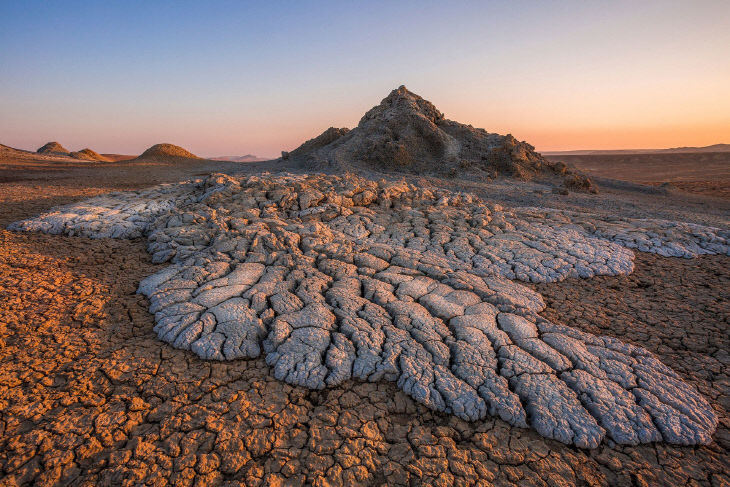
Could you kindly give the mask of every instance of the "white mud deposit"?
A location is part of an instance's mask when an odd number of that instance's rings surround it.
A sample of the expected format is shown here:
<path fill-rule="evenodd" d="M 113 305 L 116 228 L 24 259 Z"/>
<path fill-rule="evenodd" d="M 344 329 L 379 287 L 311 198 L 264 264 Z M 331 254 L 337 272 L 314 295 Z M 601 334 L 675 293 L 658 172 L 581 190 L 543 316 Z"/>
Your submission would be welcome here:
<path fill-rule="evenodd" d="M 149 297 L 160 339 L 207 359 L 226 360 L 264 356 L 279 380 L 315 389 L 334 386 L 352 378 L 369 381 L 389 380 L 426 406 L 473 421 L 495 414 L 512 425 L 533 427 L 544 436 L 585 448 L 596 447 L 605 436 L 622 445 L 661 441 L 687 445 L 710 442 L 718 418 L 704 397 L 646 350 L 611 338 L 592 335 L 542 319 L 543 299 L 539 294 L 511 280 L 547 282 L 573 277 L 627 274 L 633 270 L 633 249 L 670 256 L 692 257 L 702 254 L 730 254 L 730 231 L 658 220 L 600 219 L 594 215 L 531 208 L 510 210 L 485 203 L 469 194 L 419 188 L 404 183 L 376 182 L 356 177 L 269 175 L 237 178 L 215 175 L 202 180 L 98 197 L 10 225 L 11 229 L 92 237 L 134 238 L 146 236 L 155 262 L 170 261 L 172 265 L 142 281 L 138 291 Z"/>

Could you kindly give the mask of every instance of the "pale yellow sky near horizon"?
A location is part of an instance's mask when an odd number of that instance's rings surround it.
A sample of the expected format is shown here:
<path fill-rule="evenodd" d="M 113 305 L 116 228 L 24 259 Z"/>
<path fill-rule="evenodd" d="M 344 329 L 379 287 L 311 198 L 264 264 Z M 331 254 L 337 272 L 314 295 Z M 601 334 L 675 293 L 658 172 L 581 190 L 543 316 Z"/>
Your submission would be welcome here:
<path fill-rule="evenodd" d="M 535 146 L 538 151 L 551 151 L 589 149 L 656 149 L 685 146 L 702 146 L 730 142 L 730 103 L 723 114 L 713 109 L 698 114 L 699 109 L 686 111 L 690 117 L 678 120 L 665 110 L 658 110 L 649 117 L 646 112 L 648 108 L 637 102 L 637 115 L 617 109 L 607 109 L 594 100 L 589 112 L 602 114 L 594 119 L 586 116 L 584 110 L 563 106 L 561 116 L 550 117 L 566 99 L 556 98 L 539 109 L 546 115 L 540 119 L 523 116 L 529 108 L 507 104 L 493 105 L 493 110 L 484 111 L 468 93 L 446 93 L 437 99 L 414 89 L 419 94 L 432 101 L 450 119 L 502 134 L 508 133 Z M 197 154 L 207 156 L 254 154 L 264 157 L 276 157 L 281 150 L 291 150 L 306 140 L 316 136 L 330 126 L 355 127 L 361 115 L 385 96 L 386 91 L 368 106 L 364 101 L 357 107 L 353 100 L 329 106 L 315 103 L 315 109 L 297 114 L 263 117 L 258 121 L 251 117 L 244 121 L 235 120 L 235 114 L 223 112 L 216 118 L 217 111 L 207 112 L 203 109 L 192 115 L 197 122 L 188 124 L 180 122 L 172 128 L 153 118 L 138 123 L 118 121 L 113 124 L 114 137 L 94 136 L 86 138 L 61 120 L 50 117 L 35 123 L 43 134 L 36 134 L 29 144 L 26 133 L 3 130 L 24 142 L 21 146 L 11 144 L 14 137 L 3 138 L 0 143 L 27 150 L 34 150 L 50 140 L 57 140 L 71 150 L 78 150 L 87 146 L 99 152 L 137 154 L 155 143 L 168 142 L 180 145 Z M 201 124 L 208 128 L 204 133 L 198 129 Z M 244 137 L 249 143 L 241 143 Z M 215 134 L 211 143 L 211 132 Z"/>

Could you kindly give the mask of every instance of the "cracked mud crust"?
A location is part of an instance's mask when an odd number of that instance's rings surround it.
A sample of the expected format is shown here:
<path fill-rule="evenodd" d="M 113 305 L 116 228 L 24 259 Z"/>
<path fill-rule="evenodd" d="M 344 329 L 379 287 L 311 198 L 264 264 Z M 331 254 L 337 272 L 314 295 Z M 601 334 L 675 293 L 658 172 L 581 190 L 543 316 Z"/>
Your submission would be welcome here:
<path fill-rule="evenodd" d="M 472 423 L 424 408 L 390 383 L 373 384 L 350 381 L 323 391 L 312 391 L 275 380 L 263 359 L 217 362 L 204 360 L 158 341 L 153 333 L 154 317 L 147 312 L 149 301 L 135 293 L 138 281 L 164 267 L 151 264 L 143 241 L 95 240 L 0 231 L 0 484 L 153 485 L 567 485 L 730 485 L 730 460 L 728 350 L 730 257 L 706 256 L 696 259 L 670 259 L 638 252 L 633 274 L 535 285 L 547 304 L 544 317 L 593 334 L 606 334 L 648 349 L 708 397 L 720 420 L 713 443 L 699 447 L 678 447 L 663 443 L 633 446 L 603 446 L 587 452 L 541 437 L 534 430 L 512 427 L 498 418 Z M 82 180 L 90 187 L 44 184 L 44 199 L 30 202 L 33 185 L 5 184 L 0 195 L 0 223 L 5 224 L 109 189 L 93 175 Z M 133 172 L 117 180 L 143 186 L 148 176 L 133 181 Z"/>
<path fill-rule="evenodd" d="M 99 197 L 14 224 L 9 228 L 102 238 L 147 238 L 153 262 L 172 264 L 143 280 L 138 291 L 149 297 L 158 336 L 170 344 L 213 360 L 265 357 L 277 379 L 316 390 L 340 385 L 351 379 L 373 382 L 390 381 L 421 404 L 475 422 L 496 416 L 515 426 L 530 426 L 545 437 L 584 448 L 596 448 L 602 440 L 629 445 L 660 441 L 686 445 L 708 443 L 717 425 L 717 414 L 698 391 L 646 350 L 606 336 L 596 336 L 549 321 L 538 314 L 544 307 L 542 296 L 512 281 L 553 282 L 569 277 L 628 274 L 633 268 L 633 249 L 669 256 L 693 257 L 704 254 L 730 254 L 728 230 L 656 220 L 603 219 L 593 215 L 528 208 L 509 210 L 483 203 L 470 194 L 418 188 L 404 183 L 376 182 L 352 176 L 288 175 L 236 178 L 216 174 L 206 179 Z"/>
<path fill-rule="evenodd" d="M 161 267 L 151 264 L 142 241 L 90 240 L 37 234 L 19 234 L 1 230 L 0 235 L 0 336 L 4 343 L 0 350 L 0 458 L 2 485 L 71 483 L 81 485 L 138 485 L 142 483 L 188 485 L 464 485 L 728 485 L 730 440 L 728 415 L 727 330 L 730 313 L 723 289 L 730 285 L 730 258 L 717 256 L 683 261 L 639 253 L 633 275 L 537 285 L 548 305 L 545 316 L 592 333 L 608 334 L 648 348 L 704 392 L 721 418 L 715 443 L 697 448 L 655 444 L 622 447 L 604 445 L 593 451 L 578 450 L 541 437 L 533 430 L 512 427 L 497 418 L 473 423 L 426 409 L 389 383 L 372 384 L 349 381 L 336 388 L 315 392 L 275 380 L 263 359 L 226 362 L 205 361 L 156 340 L 146 298 L 134 293 L 139 280 Z"/>

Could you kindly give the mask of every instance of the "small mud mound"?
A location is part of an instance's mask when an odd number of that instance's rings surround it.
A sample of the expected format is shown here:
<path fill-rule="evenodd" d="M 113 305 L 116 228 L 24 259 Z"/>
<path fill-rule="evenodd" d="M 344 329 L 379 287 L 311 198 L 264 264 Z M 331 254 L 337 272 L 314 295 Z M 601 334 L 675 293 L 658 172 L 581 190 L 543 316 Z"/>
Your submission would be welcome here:
<path fill-rule="evenodd" d="M 49 155 L 53 155 L 70 156 L 70 152 L 59 143 L 57 142 L 48 142 L 36 151 L 39 154 Z"/>
<path fill-rule="evenodd" d="M 511 135 L 500 135 L 449 120 L 430 102 L 402 87 L 393 91 L 377 106 L 368 111 L 353 130 L 330 128 L 318 137 L 308 141 L 290 153 L 282 156 L 299 162 L 307 168 L 317 169 L 327 167 L 348 170 L 357 168 L 420 173 L 434 173 L 453 177 L 470 173 L 478 173 L 489 178 L 503 176 L 525 180 L 538 176 L 554 176 L 563 177 L 576 173 L 563 164 L 549 161 L 536 152 L 530 144 L 518 141 Z M 587 191 L 595 191 L 595 187 L 586 176 L 579 175 L 580 183 L 572 188 Z"/>
<path fill-rule="evenodd" d="M 105 157 L 98 153 L 88 148 L 86 148 L 79 151 L 70 153 L 70 156 L 77 159 L 92 161 L 107 162 L 111 161 L 109 158 Z"/>
<path fill-rule="evenodd" d="M 166 143 L 163 143 L 154 145 L 142 153 L 136 160 L 157 161 L 170 161 L 192 159 L 201 159 L 201 158 L 178 146 Z"/>

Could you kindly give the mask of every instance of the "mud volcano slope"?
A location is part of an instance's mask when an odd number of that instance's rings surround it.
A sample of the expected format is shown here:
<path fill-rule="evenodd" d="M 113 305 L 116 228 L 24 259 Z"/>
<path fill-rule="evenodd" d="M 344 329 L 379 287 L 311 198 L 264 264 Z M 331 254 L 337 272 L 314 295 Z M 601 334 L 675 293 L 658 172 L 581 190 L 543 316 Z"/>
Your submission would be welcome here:
<path fill-rule="evenodd" d="M 38 154 L 58 156 L 71 156 L 70 152 L 58 142 L 48 142 L 36 151 Z"/>
<path fill-rule="evenodd" d="M 709 443 L 719 418 L 702 395 L 648 351 L 613 338 L 585 333 L 543 318 L 544 298 L 517 281 L 552 282 L 571 277 L 629 274 L 633 269 L 634 250 L 687 258 L 705 254 L 730 254 L 730 231 L 661 220 L 604 219 L 598 215 L 532 208 L 507 209 L 483 201 L 471 194 L 427 189 L 402 182 L 374 181 L 352 175 L 266 175 L 237 177 L 220 175 L 133 192 L 106 194 L 12 224 L 9 229 L 104 238 L 146 238 L 153 262 L 170 264 L 142 281 L 138 291 L 148 297 L 157 335 L 165 342 L 213 361 L 264 357 L 276 379 L 311 389 L 336 387 L 351 379 L 393 382 L 415 400 L 431 408 L 475 422 L 494 415 L 515 426 L 530 426 L 544 436 L 584 448 L 596 448 L 606 436 L 616 443 L 633 445 L 658 441 L 687 445 Z"/>
<path fill-rule="evenodd" d="M 181 147 L 167 143 L 161 143 L 152 146 L 146 150 L 134 160 L 139 161 L 170 162 L 183 162 L 189 160 L 200 160 L 201 158 Z"/>
<path fill-rule="evenodd" d="M 70 153 L 71 157 L 78 159 L 91 161 L 106 162 L 110 162 L 110 159 L 88 148 L 86 148 L 79 151 Z"/>
<path fill-rule="evenodd" d="M 479 173 L 487 177 L 505 176 L 522 179 L 544 176 L 559 176 L 571 188 L 592 191 L 594 187 L 588 178 L 569 169 L 562 163 L 549 161 L 536 152 L 530 144 L 518 141 L 511 135 L 501 135 L 449 120 L 431 103 L 401 86 L 393 91 L 377 106 L 368 111 L 353 130 L 330 128 L 318 137 L 308 141 L 284 157 L 289 158 L 308 168 L 365 169 L 441 174 L 453 176 L 466 173 Z"/>

